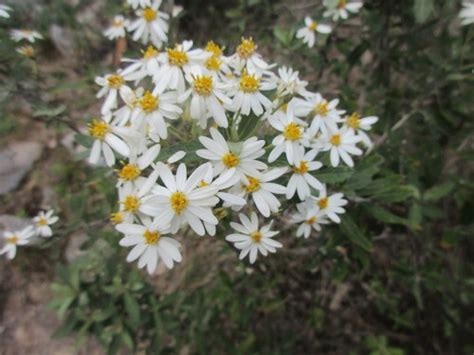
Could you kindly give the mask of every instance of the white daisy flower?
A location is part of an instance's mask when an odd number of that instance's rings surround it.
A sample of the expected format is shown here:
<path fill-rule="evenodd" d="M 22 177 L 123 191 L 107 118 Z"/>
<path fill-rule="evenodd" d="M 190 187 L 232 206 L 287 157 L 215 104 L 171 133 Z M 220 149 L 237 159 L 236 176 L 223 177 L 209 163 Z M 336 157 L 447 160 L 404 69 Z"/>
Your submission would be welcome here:
<path fill-rule="evenodd" d="M 464 1 L 462 5 L 463 5 L 463 9 L 462 9 L 459 14 L 459 18 L 463 21 L 461 21 L 461 25 L 469 25 L 474 23 L 474 2 L 468 1 Z"/>
<path fill-rule="evenodd" d="M 338 214 L 344 214 L 345 210 L 343 206 L 347 205 L 348 201 L 343 198 L 345 196 L 341 193 L 336 193 L 328 196 L 326 186 L 322 189 L 318 198 L 314 197 L 311 197 L 306 200 L 307 208 L 319 210 L 327 216 L 331 220 L 336 223 L 340 223 L 341 220 Z"/>
<path fill-rule="evenodd" d="M 151 45 L 149 45 L 145 51 L 142 51 L 143 55 L 141 59 L 132 59 L 126 58 L 122 59 L 123 62 L 132 63 L 122 70 L 122 75 L 127 76 L 128 79 L 138 81 L 148 76 L 152 76 L 159 70 L 160 66 L 160 62 L 162 55 L 156 48 Z"/>
<path fill-rule="evenodd" d="M 132 94 L 132 89 L 125 84 L 126 80 L 130 80 L 124 76 L 119 72 L 118 72 L 114 74 L 109 74 L 103 77 L 96 77 L 94 82 L 98 85 L 102 87 L 99 91 L 96 96 L 98 98 L 106 97 L 101 109 L 101 113 L 104 115 L 108 113 L 117 107 L 119 94 L 124 102 L 126 98 Z"/>
<path fill-rule="evenodd" d="M 112 112 L 114 119 L 112 124 L 119 126 L 125 126 L 129 124 L 131 120 L 132 116 L 139 104 L 139 100 L 143 95 L 144 91 L 143 88 L 139 88 L 135 90 L 125 91 L 124 93 L 123 100 L 125 104 L 120 108 Z"/>
<path fill-rule="evenodd" d="M 236 81 L 232 88 L 229 90 L 229 94 L 233 99 L 232 103 L 226 107 L 230 110 L 234 112 L 240 111 L 240 113 L 246 116 L 250 114 L 251 111 L 257 116 L 263 115 L 264 111 L 272 107 L 272 102 L 267 97 L 263 95 L 261 91 L 266 91 L 273 90 L 276 86 L 275 81 L 270 79 L 264 79 L 258 74 L 250 74 L 246 71 L 244 71 L 238 81 Z"/>
<path fill-rule="evenodd" d="M 219 45 L 212 41 L 209 41 L 204 50 L 212 56 L 208 57 L 204 63 L 205 68 L 210 74 L 219 78 L 226 75 L 230 75 L 232 73 L 229 67 L 228 63 L 230 62 L 230 58 L 224 56 L 223 54 L 224 48 L 219 46 Z"/>
<path fill-rule="evenodd" d="M 127 4 L 129 4 L 133 9 L 137 9 L 139 7 L 143 8 L 151 6 L 151 2 L 152 0 L 127 0 Z M 158 0 L 154 0 L 155 2 L 159 2 L 158 1 Z M 161 4 L 161 0 L 159 0 L 159 1 Z"/>
<path fill-rule="evenodd" d="M 266 256 L 270 253 L 275 253 L 277 248 L 284 247 L 281 243 L 272 239 L 276 235 L 280 232 L 271 230 L 272 223 L 269 224 L 261 228 L 259 226 L 257 214 L 253 212 L 250 219 L 243 214 L 239 214 L 239 216 L 241 223 L 231 222 L 230 224 L 233 229 L 237 232 L 226 236 L 226 240 L 234 244 L 234 247 L 240 250 L 239 259 L 243 260 L 248 254 L 250 263 L 253 264 L 256 260 L 259 253 Z"/>
<path fill-rule="evenodd" d="M 18 53 L 28 58 L 34 58 L 36 54 L 36 52 L 33 46 L 29 45 L 23 45 L 25 46 L 21 46 L 16 49 L 17 53 Z"/>
<path fill-rule="evenodd" d="M 263 60 L 261 55 L 256 52 L 258 47 L 254 42 L 252 37 L 248 38 L 242 37 L 241 42 L 236 49 L 236 53 L 230 57 L 230 62 L 233 67 L 238 71 L 246 70 L 250 74 L 261 74 L 272 67 Z"/>
<path fill-rule="evenodd" d="M 31 30 L 23 29 L 14 29 L 10 31 L 10 36 L 13 41 L 19 42 L 23 40 L 26 40 L 31 43 L 34 43 L 36 39 L 43 39 L 43 37 L 39 32 Z"/>
<path fill-rule="evenodd" d="M 270 182 L 277 179 L 287 172 L 287 168 L 276 168 L 254 176 L 245 175 L 241 179 L 242 184 L 237 186 L 234 190 L 236 195 L 244 197 L 251 196 L 259 212 L 265 217 L 269 217 L 271 212 L 276 213 L 281 205 L 280 201 L 273 194 L 286 194 L 286 187 L 272 182 Z"/>
<path fill-rule="evenodd" d="M 169 15 L 158 10 L 161 4 L 161 1 L 156 1 L 148 6 L 137 10 L 136 15 L 139 17 L 129 25 L 128 30 L 133 33 L 132 38 L 135 42 L 140 40 L 144 45 L 150 42 L 159 49 L 165 41 L 167 43 L 168 37 L 169 24 L 168 23 Z"/>
<path fill-rule="evenodd" d="M 175 262 L 178 263 L 182 261 L 182 257 L 180 252 L 181 246 L 179 242 L 169 237 L 163 236 L 169 233 L 169 228 L 163 228 L 145 219 L 143 222 L 146 225 L 125 223 L 116 225 L 117 230 L 125 235 L 118 243 L 124 247 L 133 247 L 127 257 L 127 262 L 133 262 L 138 259 L 138 267 L 142 268 L 146 266 L 148 274 L 152 274 L 155 272 L 159 262 L 162 261 L 168 269 L 172 269 Z"/>
<path fill-rule="evenodd" d="M 155 169 L 148 178 L 141 177 L 133 184 L 125 184 L 119 187 L 118 193 L 119 197 L 120 208 L 119 213 L 120 211 L 123 220 L 130 221 L 134 220 L 138 217 L 144 217 L 141 210 L 150 197 L 150 193 L 158 178 L 158 173 Z"/>
<path fill-rule="evenodd" d="M 336 99 L 329 101 L 325 99 L 318 93 L 310 96 L 304 99 L 296 98 L 291 102 L 292 106 L 292 110 L 297 117 L 305 117 L 309 116 L 312 117 L 311 128 L 315 133 L 320 132 L 323 134 L 327 134 L 329 130 L 336 131 L 338 127 L 337 123 L 342 121 L 341 116 L 346 112 L 343 110 L 338 110 L 337 106 L 340 100 Z"/>
<path fill-rule="evenodd" d="M 147 168 L 155 161 L 158 156 L 160 152 L 161 147 L 158 143 L 149 147 L 142 153 L 138 156 L 136 152 L 132 149 L 129 159 L 127 163 L 123 165 L 121 169 L 117 171 L 118 181 L 117 186 L 121 186 L 125 184 L 132 184 L 136 182 L 141 179 L 145 179 L 141 176 L 143 171 Z"/>
<path fill-rule="evenodd" d="M 103 154 L 107 165 L 111 166 L 115 164 L 115 156 L 113 150 L 125 157 L 128 157 L 130 153 L 130 149 L 127 143 L 122 138 L 133 136 L 133 131 L 129 128 L 112 126 L 114 125 L 109 124 L 111 116 L 109 115 L 100 120 L 93 120 L 89 125 L 89 133 L 95 140 L 93 144 L 89 158 L 89 162 L 92 164 L 97 164 L 102 154 Z"/>
<path fill-rule="evenodd" d="M 156 85 L 156 90 L 162 92 L 168 89 L 173 90 L 177 90 L 181 95 L 186 89 L 184 74 L 192 72 L 193 67 L 202 66 L 203 64 L 212 54 L 201 49 L 191 49 L 193 45 L 193 41 L 183 41 L 182 44 L 178 44 L 173 48 L 168 48 L 164 57 L 164 62 L 157 73 L 156 71 L 153 79 Z"/>
<path fill-rule="evenodd" d="M 180 164 L 174 177 L 168 166 L 158 162 L 156 168 L 165 187 L 158 185 L 153 188 L 151 196 L 141 210 L 148 215 L 154 217 L 156 222 L 163 225 L 170 224 L 172 233 L 176 233 L 183 224 L 189 224 L 192 229 L 199 235 L 204 235 L 205 231 L 203 221 L 216 226 L 218 222 L 212 211 L 212 207 L 216 205 L 219 201 L 216 195 L 218 188 L 211 185 L 203 187 L 199 187 L 199 183 L 203 180 L 208 168 L 206 165 L 199 166 L 187 179 L 187 170 L 185 164 Z"/>
<path fill-rule="evenodd" d="M 0 4 L 0 17 L 6 18 L 10 18 L 10 16 L 9 12 L 12 11 L 12 8 L 6 5 Z"/>
<path fill-rule="evenodd" d="M 217 175 L 234 168 L 239 176 L 246 175 L 258 175 L 259 171 L 267 169 L 266 164 L 257 159 L 261 157 L 266 153 L 262 146 L 266 145 L 264 140 L 259 140 L 255 137 L 251 137 L 243 142 L 228 142 L 217 129 L 211 127 L 210 132 L 212 139 L 202 136 L 198 139 L 206 149 L 197 150 L 196 154 L 202 158 L 209 160 L 213 165 L 215 174 Z"/>
<path fill-rule="evenodd" d="M 367 147 L 371 147 L 372 143 L 370 138 L 365 131 L 371 130 L 373 124 L 374 124 L 378 121 L 378 117 L 372 116 L 362 118 L 357 112 L 355 112 L 345 118 L 344 126 L 353 131 L 361 140 Z"/>
<path fill-rule="evenodd" d="M 324 0 L 324 6 L 328 9 L 323 13 L 323 17 L 332 17 L 332 20 L 335 21 L 342 19 L 344 20 L 348 18 L 350 13 L 356 14 L 362 7 L 364 3 L 357 1 L 353 2 L 349 2 L 346 0 L 340 0 L 336 1 L 332 0 Z"/>
<path fill-rule="evenodd" d="M 312 230 L 319 232 L 321 231 L 321 225 L 330 223 L 327 219 L 324 211 L 317 208 L 308 208 L 306 203 L 301 203 L 296 205 L 298 212 L 293 215 L 290 221 L 295 224 L 300 224 L 296 232 L 296 236 L 299 237 L 303 236 L 306 240 L 311 234 Z"/>
<path fill-rule="evenodd" d="M 177 96 L 176 92 L 159 93 L 155 87 L 154 92 L 146 91 L 142 97 L 138 100 L 138 104 L 131 118 L 134 125 L 141 128 L 142 130 L 147 129 L 147 126 L 152 126 L 156 131 L 161 139 L 166 139 L 168 136 L 167 124 L 164 118 L 173 120 L 177 119 L 182 112 L 182 109 L 176 105 L 177 101 Z"/>
<path fill-rule="evenodd" d="M 34 229 L 31 225 L 22 230 L 13 233 L 7 231 L 3 233 L 3 237 L 5 244 L 0 251 L 0 255 L 6 254 L 6 257 L 11 261 L 16 255 L 17 247 L 26 245 L 30 242 L 30 238 L 34 236 Z"/>
<path fill-rule="evenodd" d="M 207 118 L 211 115 L 218 126 L 226 128 L 228 127 L 228 122 L 225 110 L 223 104 L 231 105 L 232 100 L 225 95 L 224 92 L 225 86 L 217 80 L 211 75 L 200 75 L 190 74 L 186 76 L 191 86 L 179 99 L 179 101 L 184 102 L 191 95 L 190 110 L 191 119 L 192 118 L 200 121 L 200 126 L 204 129 L 207 125 Z"/>
<path fill-rule="evenodd" d="M 114 17 L 114 18 L 111 25 L 108 29 L 104 31 L 104 36 L 111 40 L 114 40 L 118 38 L 122 38 L 126 36 L 126 29 L 129 25 L 129 21 L 125 19 L 123 15 L 118 15 Z"/>
<path fill-rule="evenodd" d="M 299 76 L 299 72 L 285 66 L 278 69 L 278 73 L 279 77 L 277 81 L 277 93 L 280 98 L 287 95 L 294 95 L 298 94 L 302 96 L 306 96 L 310 93 L 305 89 L 309 82 L 300 80 Z"/>
<path fill-rule="evenodd" d="M 290 199 L 297 193 L 300 200 L 304 200 L 311 195 L 311 187 L 318 190 L 324 189 L 320 181 L 310 174 L 310 172 L 321 168 L 323 163 L 314 160 L 318 151 L 312 150 L 306 153 L 304 147 L 299 147 L 294 153 L 294 161 L 291 168 L 293 173 L 290 178 L 287 187 L 286 197 Z"/>
<path fill-rule="evenodd" d="M 288 108 L 285 114 L 277 112 L 269 117 L 269 122 L 273 128 L 281 132 L 282 133 L 278 135 L 273 139 L 272 144 L 274 148 L 270 153 L 268 159 L 270 163 L 274 162 L 284 152 L 285 152 L 288 163 L 292 164 L 294 160 L 294 153 L 304 142 L 304 137 L 305 123 L 294 116 L 291 108 Z"/>
<path fill-rule="evenodd" d="M 354 162 L 350 155 L 362 155 L 363 151 L 357 147 L 357 143 L 361 142 L 361 138 L 354 133 L 354 131 L 346 128 L 342 128 L 344 129 L 329 132 L 325 139 L 326 142 L 322 149 L 322 150 L 326 151 L 330 151 L 330 159 L 332 167 L 337 167 L 339 164 L 341 158 L 344 163 L 353 168 Z"/>
<path fill-rule="evenodd" d="M 38 216 L 34 217 L 33 221 L 35 225 L 35 231 L 38 236 L 45 237 L 51 237 L 53 234 L 52 230 L 50 226 L 56 223 L 59 219 L 59 217 L 53 215 L 55 211 L 50 210 L 45 213 L 43 210 L 39 212 Z"/>
<path fill-rule="evenodd" d="M 296 34 L 296 38 L 301 38 L 305 44 L 307 44 L 310 49 L 314 46 L 316 37 L 316 32 L 323 34 L 329 34 L 332 30 L 329 25 L 321 24 L 313 20 L 309 17 L 305 17 L 305 27 L 299 29 Z"/>

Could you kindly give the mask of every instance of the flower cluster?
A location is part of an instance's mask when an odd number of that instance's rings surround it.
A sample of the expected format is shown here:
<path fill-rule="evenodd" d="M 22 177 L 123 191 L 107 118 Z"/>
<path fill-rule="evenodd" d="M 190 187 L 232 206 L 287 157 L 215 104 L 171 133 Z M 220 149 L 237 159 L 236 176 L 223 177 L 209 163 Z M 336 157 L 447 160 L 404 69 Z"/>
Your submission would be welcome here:
<path fill-rule="evenodd" d="M 17 246 L 24 246 L 35 242 L 39 238 L 49 238 L 53 236 L 53 232 L 50 226 L 54 224 L 60 219 L 56 216 L 55 217 L 53 209 L 46 212 L 42 211 L 32 220 L 32 224 L 18 231 L 13 232 L 9 231 L 3 232 L 4 245 L 0 250 L 0 255 L 6 255 L 7 258 L 11 260 L 16 256 Z"/>
<path fill-rule="evenodd" d="M 331 18 L 335 23 L 341 19 L 344 20 L 348 19 L 350 13 L 355 14 L 360 10 L 363 5 L 363 3 L 359 1 L 335 0 L 324 0 L 323 5 L 325 9 L 322 15 L 323 18 Z M 296 34 L 296 38 L 301 39 L 310 48 L 314 47 L 317 33 L 324 34 L 328 34 L 332 31 L 332 27 L 330 25 L 324 24 L 314 20 L 310 17 L 306 15 L 304 22 L 305 22 L 305 26 L 299 29 Z"/>
<path fill-rule="evenodd" d="M 333 168 L 343 164 L 353 167 L 353 157 L 363 155 L 363 148 L 372 145 L 367 132 L 376 121 L 376 117 L 362 117 L 357 113 L 348 114 L 340 108 L 338 99 L 328 100 L 320 94 L 307 90 L 308 83 L 300 78 L 297 71 L 265 62 L 252 38 L 243 38 L 232 54 L 225 55 L 224 48 L 212 41 L 203 48 L 195 48 L 190 40 L 163 48 L 155 46 L 164 43 L 164 37 L 158 41 L 150 37 L 151 44 L 144 50 L 141 58 L 123 59 L 124 67 L 116 72 L 95 79 L 100 88 L 97 96 L 102 99 L 101 118 L 93 119 L 88 128 L 93 141 L 89 161 L 94 164 L 101 162 L 117 170 L 119 210 L 112 214 L 111 219 L 123 236 L 119 245 L 132 248 L 127 258 L 129 262 L 137 260 L 140 268 L 145 267 L 152 274 L 160 261 L 169 268 L 182 260 L 180 243 L 172 236 L 188 227 L 199 236 L 214 236 L 220 224 L 224 224 L 226 216 L 239 212 L 240 223 L 233 222 L 229 225 L 236 231 L 225 238 L 240 251 L 240 259 L 248 257 L 252 264 L 259 254 L 266 255 L 283 246 L 272 238 L 279 233 L 271 230 L 272 223 L 259 228 L 259 218 L 269 218 L 291 212 L 293 205 L 296 210 L 290 221 L 298 225 L 297 236 L 309 237 L 313 230 L 320 231 L 321 225 L 333 222 L 338 224 L 347 202 L 341 193 L 329 193 L 326 185 L 317 179 L 327 155 Z M 145 2 L 136 3 L 139 12 L 143 4 L 158 13 L 159 6 Z M 184 150 L 175 152 L 173 144 Z M 186 156 L 186 163 L 176 164 Z"/>

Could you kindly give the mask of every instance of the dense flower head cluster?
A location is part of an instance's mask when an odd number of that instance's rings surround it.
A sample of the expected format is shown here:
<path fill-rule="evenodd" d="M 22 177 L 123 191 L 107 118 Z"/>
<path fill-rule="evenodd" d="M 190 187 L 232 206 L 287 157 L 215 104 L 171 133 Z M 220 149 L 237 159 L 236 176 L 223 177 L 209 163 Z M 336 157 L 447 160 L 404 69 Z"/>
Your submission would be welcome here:
<path fill-rule="evenodd" d="M 181 245 L 173 236 L 188 227 L 199 236 L 214 236 L 223 219 L 238 216 L 240 223 L 230 222 L 235 232 L 226 237 L 240 252 L 240 259 L 247 257 L 253 264 L 258 256 L 274 252 L 283 245 L 273 238 L 279 233 L 271 230 L 272 221 L 259 228 L 260 220 L 291 214 L 289 220 L 297 226 L 296 235 L 307 238 L 325 224 L 339 222 L 348 202 L 341 193 L 333 193 L 318 178 L 318 172 L 328 161 L 333 168 L 341 165 L 354 166 L 354 157 L 363 155 L 363 149 L 372 146 L 367 133 L 378 118 L 373 116 L 367 117 L 340 109 L 338 99 L 330 99 L 307 89 L 308 83 L 300 78 L 298 71 L 268 63 L 259 53 L 258 45 L 252 37 L 243 37 L 230 55 L 225 54 L 224 47 L 210 40 L 203 48 L 196 48 L 191 40 L 165 46 L 166 37 L 158 35 L 160 27 L 165 34 L 167 16 L 160 13 L 159 2 L 137 1 L 131 3 L 143 17 L 130 25 L 137 30 L 155 20 L 155 35 L 145 36 L 150 30 L 139 31 L 147 45 L 140 58 L 124 59 L 122 70 L 95 79 L 100 89 L 97 96 L 102 99 L 101 117 L 90 122 L 89 133 L 94 140 L 89 160 L 93 164 L 101 162 L 101 156 L 106 165 L 117 168 L 119 210 L 112 214 L 112 221 L 123 235 L 119 245 L 132 248 L 127 258 L 129 262 L 137 260 L 140 268 L 145 267 L 152 274 L 160 261 L 169 268 L 181 261 Z M 172 145 L 184 147 L 170 157 L 162 158 L 164 148 Z M 189 140 L 195 140 L 194 148 L 186 149 Z M 186 163 L 179 161 L 186 156 Z"/>
<path fill-rule="evenodd" d="M 46 212 L 40 211 L 38 215 L 32 219 L 32 224 L 22 229 L 15 231 L 4 231 L 2 237 L 3 245 L 0 251 L 0 255 L 4 255 L 11 260 L 15 258 L 18 247 L 36 243 L 40 238 L 49 238 L 53 236 L 52 225 L 58 222 L 59 217 L 55 216 L 53 209 Z"/>

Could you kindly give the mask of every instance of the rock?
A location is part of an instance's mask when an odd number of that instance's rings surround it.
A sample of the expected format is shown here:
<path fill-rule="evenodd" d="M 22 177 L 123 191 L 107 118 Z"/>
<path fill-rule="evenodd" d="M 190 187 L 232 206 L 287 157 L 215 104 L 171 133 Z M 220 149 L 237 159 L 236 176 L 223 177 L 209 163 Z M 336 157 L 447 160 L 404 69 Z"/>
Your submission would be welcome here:
<path fill-rule="evenodd" d="M 0 195 L 3 195 L 15 189 L 24 177 L 31 169 L 36 161 L 40 158 L 42 151 L 42 146 L 37 142 L 20 142 L 18 143 L 13 143 L 0 151 Z"/>
<path fill-rule="evenodd" d="M 49 36 L 55 47 L 59 51 L 63 57 L 73 60 L 77 57 L 77 48 L 75 40 L 74 34 L 71 29 L 63 27 L 54 24 L 49 27 Z"/>
<path fill-rule="evenodd" d="M 66 260 L 70 263 L 76 259 L 77 258 L 85 254 L 86 252 L 82 250 L 80 250 L 81 245 L 88 239 L 87 235 L 83 233 L 76 233 L 72 235 L 71 235 L 69 239 L 68 244 L 65 251 L 65 256 Z"/>

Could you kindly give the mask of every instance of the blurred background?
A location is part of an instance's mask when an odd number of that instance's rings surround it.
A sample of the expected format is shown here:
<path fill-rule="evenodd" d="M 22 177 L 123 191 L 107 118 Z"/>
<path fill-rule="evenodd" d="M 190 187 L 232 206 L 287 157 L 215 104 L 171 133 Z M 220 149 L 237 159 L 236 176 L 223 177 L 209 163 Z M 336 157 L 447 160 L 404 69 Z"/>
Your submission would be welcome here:
<path fill-rule="evenodd" d="M 174 1 L 185 8 L 172 28 L 171 42 L 191 38 L 198 47 L 212 39 L 232 52 L 243 35 L 253 37 L 267 61 L 292 66 L 309 84 L 309 88 L 330 98 L 339 97 L 343 107 L 380 118 L 374 130 L 374 149 L 351 172 L 343 170 L 332 182 L 352 200 L 345 225 L 328 227 L 318 238 L 296 239 L 284 216 L 277 222 L 286 248 L 252 266 L 239 261 L 220 235 L 216 239 L 181 236 L 185 261 L 170 271 L 161 270 L 151 278 L 125 262 L 126 251 L 117 246 L 118 238 L 107 218 L 116 207 L 115 178 L 107 169 L 89 167 L 83 160 L 88 154 L 77 135 L 100 110 L 94 77 L 114 71 L 113 60 L 116 46 L 101 35 L 115 14 L 130 11 L 118 0 L 18 0 L 7 2 L 15 9 L 8 21 L 0 21 L 0 229 L 15 229 L 41 209 L 52 206 L 60 213 L 59 237 L 36 248 L 24 248 L 13 262 L 0 259 L 0 354 L 104 354 L 108 353 L 193 354 L 472 354 L 474 350 L 474 323 L 471 315 L 474 295 L 473 253 L 474 167 L 473 108 L 474 26 L 460 26 L 461 0 L 366 0 L 360 13 L 337 26 L 329 36 L 322 36 L 311 50 L 294 37 L 306 14 L 319 18 L 322 1 L 244 0 Z M 13 27 L 39 30 L 46 39 L 35 45 L 35 57 L 20 56 L 8 34 Z M 141 47 L 130 42 L 124 55 L 134 56 Z"/>

